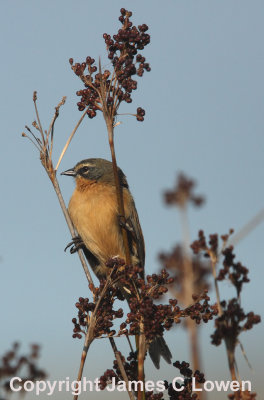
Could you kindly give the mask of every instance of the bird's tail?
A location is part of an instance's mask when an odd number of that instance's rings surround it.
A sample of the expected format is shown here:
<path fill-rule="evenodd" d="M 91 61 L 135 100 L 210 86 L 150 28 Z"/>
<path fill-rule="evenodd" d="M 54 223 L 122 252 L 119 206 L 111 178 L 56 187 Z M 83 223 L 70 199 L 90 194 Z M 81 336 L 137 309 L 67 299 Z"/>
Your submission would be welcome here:
<path fill-rule="evenodd" d="M 149 346 L 149 354 L 156 368 L 159 369 L 160 367 L 160 357 L 162 356 L 166 362 L 170 364 L 171 363 L 172 355 L 167 344 L 162 336 L 156 336 L 151 342 Z"/>

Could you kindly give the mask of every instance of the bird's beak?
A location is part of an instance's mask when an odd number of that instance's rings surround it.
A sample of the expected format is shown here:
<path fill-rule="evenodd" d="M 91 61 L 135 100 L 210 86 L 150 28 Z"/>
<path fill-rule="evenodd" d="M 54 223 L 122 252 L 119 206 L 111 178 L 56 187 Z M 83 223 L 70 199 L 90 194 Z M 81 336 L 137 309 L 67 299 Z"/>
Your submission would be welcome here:
<path fill-rule="evenodd" d="M 61 175 L 73 176 L 74 178 L 76 175 L 76 173 L 74 169 L 69 169 L 61 173 Z"/>

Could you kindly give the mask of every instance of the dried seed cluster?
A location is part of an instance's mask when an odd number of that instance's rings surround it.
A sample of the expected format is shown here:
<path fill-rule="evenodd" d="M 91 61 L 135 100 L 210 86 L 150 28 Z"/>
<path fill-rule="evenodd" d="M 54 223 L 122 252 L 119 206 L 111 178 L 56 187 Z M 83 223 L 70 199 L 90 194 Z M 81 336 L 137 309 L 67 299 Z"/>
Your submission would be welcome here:
<path fill-rule="evenodd" d="M 250 271 L 239 262 L 234 262 L 235 256 L 233 252 L 233 246 L 229 246 L 222 251 L 224 257 L 223 264 L 223 268 L 221 268 L 218 275 L 217 280 L 221 281 L 228 278 L 232 283 L 235 287 L 237 291 L 237 296 L 239 296 L 241 292 L 243 283 L 249 283 L 248 272 Z"/>
<path fill-rule="evenodd" d="M 124 356 L 119 352 L 121 359 L 127 375 L 129 381 L 137 380 L 138 372 L 137 352 L 130 352 L 130 353 L 126 361 Z M 116 383 L 120 382 L 118 381 L 123 381 L 123 378 L 116 360 L 114 360 L 113 363 L 113 369 L 107 369 L 104 373 L 100 378 L 100 389 L 103 390 L 105 389 L 108 383 L 111 383 L 113 377 L 117 378 L 116 379 Z"/>
<path fill-rule="evenodd" d="M 195 181 L 186 177 L 183 173 L 180 173 L 177 178 L 175 186 L 172 190 L 165 191 L 164 196 L 165 203 L 169 205 L 175 205 L 180 207 L 184 207 L 189 201 L 196 206 L 201 206 L 204 202 L 204 198 L 199 195 L 195 195 L 193 192 L 196 185 Z"/>
<path fill-rule="evenodd" d="M 211 274 L 211 270 L 210 265 L 207 260 L 203 259 L 198 255 L 191 256 L 187 256 L 185 250 L 182 245 L 176 245 L 171 252 L 163 252 L 159 254 L 159 259 L 162 265 L 162 267 L 169 271 L 174 280 L 174 281 L 169 287 L 175 293 L 177 298 L 181 301 L 184 301 L 185 295 L 183 282 L 185 274 L 185 270 L 186 262 L 191 262 L 193 270 L 193 287 L 194 293 L 202 293 L 204 290 L 208 290 L 210 286 L 208 280 L 209 275 Z M 188 257 L 188 260 L 185 259 Z"/>
<path fill-rule="evenodd" d="M 215 269 L 221 254 L 223 257 L 223 266 L 216 277 L 216 282 L 228 279 L 232 284 L 236 290 L 236 297 L 229 300 L 220 302 L 219 316 L 215 321 L 215 332 L 211 335 L 212 343 L 217 346 L 224 340 L 226 345 L 229 357 L 232 357 L 235 361 L 235 352 L 236 346 L 239 342 L 239 335 L 244 331 L 252 329 L 254 325 L 259 323 L 261 320 L 260 316 L 253 313 L 253 311 L 246 313 L 241 306 L 241 295 L 243 284 L 249 282 L 248 274 L 249 270 L 239 262 L 235 262 L 235 256 L 232 246 L 227 247 L 227 243 L 230 236 L 233 232 L 231 229 L 227 235 L 220 236 L 223 243 L 221 251 L 219 251 L 219 238 L 217 234 L 210 235 L 208 245 L 203 230 L 199 232 L 198 240 L 194 241 L 191 247 L 196 254 L 201 251 L 205 252 L 205 256 L 210 257 L 212 265 Z M 231 399 L 248 399 L 250 400 L 255 398 L 255 393 L 248 393 L 248 396 L 237 393 L 228 397 Z"/>
<path fill-rule="evenodd" d="M 120 336 L 125 334 L 132 335 L 139 334 L 142 321 L 144 325 L 144 332 L 148 341 L 152 341 L 157 336 L 162 336 L 165 330 L 169 330 L 173 325 L 180 323 L 182 318 L 188 317 L 194 320 L 199 325 L 201 321 L 206 322 L 214 317 L 217 313 L 217 307 L 209 305 L 209 298 L 206 291 L 200 296 L 193 296 L 194 302 L 191 306 L 183 309 L 177 306 L 177 300 L 173 299 L 169 300 L 169 304 L 156 304 L 156 300 L 160 298 L 163 294 L 167 292 L 167 287 L 174 281 L 164 269 L 160 274 L 154 274 L 146 276 L 146 282 L 143 278 L 143 269 L 136 266 L 128 266 L 124 264 L 124 260 L 114 258 L 108 261 L 107 265 L 111 272 L 111 283 L 100 300 L 100 304 L 96 312 L 96 323 L 94 331 L 94 337 L 100 337 L 104 335 L 111 336 L 117 333 L 112 328 L 114 319 L 123 317 L 123 309 L 113 310 L 113 305 L 116 298 L 126 298 L 128 302 L 130 310 L 125 319 L 121 324 L 117 335 Z M 97 302 L 105 286 L 106 282 L 101 280 L 99 288 L 91 288 L 96 299 L 90 303 L 88 299 L 80 298 L 76 305 L 78 309 L 78 318 L 73 318 L 74 328 L 73 337 L 80 338 L 86 331 L 89 325 L 89 313 L 95 311 Z"/>
<path fill-rule="evenodd" d="M 254 325 L 260 323 L 261 319 L 259 315 L 254 314 L 254 312 L 250 312 L 246 314 L 241 307 L 237 298 L 233 298 L 227 302 L 222 300 L 221 305 L 223 314 L 215 320 L 215 326 L 216 328 L 214 332 L 211 336 L 212 340 L 212 344 L 216 345 L 216 346 L 220 345 L 223 339 L 227 339 L 233 343 L 233 348 L 235 348 L 237 341 L 237 339 L 241 332 L 252 329 Z"/>
<path fill-rule="evenodd" d="M 123 309 L 114 310 L 113 307 L 114 301 L 117 296 L 117 290 L 113 288 L 109 288 L 104 295 L 100 301 L 100 305 L 96 317 L 96 323 L 93 334 L 95 339 L 97 337 L 108 336 L 112 336 L 116 334 L 116 331 L 112 329 L 113 325 L 113 320 L 119 318 L 123 317 Z M 78 317 L 71 319 L 74 325 L 73 334 L 73 338 L 81 338 L 83 333 L 85 334 L 89 325 L 90 316 L 90 312 L 94 311 L 96 307 L 96 302 L 89 302 L 89 299 L 87 298 L 80 297 L 78 302 L 75 305 L 78 310 Z M 101 293 L 106 283 L 102 281 L 99 288 L 94 288 L 97 295 Z"/>
<path fill-rule="evenodd" d="M 84 83 L 85 89 L 79 90 L 76 94 L 81 98 L 77 105 L 81 112 L 87 108 L 87 114 L 90 118 L 94 118 L 98 110 L 102 111 L 113 118 L 115 117 L 121 102 L 132 103 L 131 92 L 137 89 L 137 82 L 134 78 L 135 75 L 141 77 L 145 71 L 150 71 L 151 69 L 145 58 L 138 52 L 144 49 L 150 42 L 150 35 L 147 33 L 148 27 L 145 23 L 137 27 L 129 20 L 133 13 L 121 7 L 119 20 L 123 25 L 113 37 L 106 33 L 103 34 L 109 58 L 113 67 L 113 73 L 106 69 L 103 72 L 99 64 L 99 73 L 94 59 L 89 56 L 81 63 L 75 63 L 71 57 L 69 61 L 74 72 Z M 136 116 L 138 121 L 144 121 L 145 110 L 138 106 Z"/>
<path fill-rule="evenodd" d="M 183 390 L 179 391 L 174 391 L 172 384 L 165 380 L 164 383 L 166 389 L 170 400 L 198 400 L 198 397 L 196 393 L 192 393 L 192 378 L 194 377 L 197 383 L 204 383 L 205 381 L 204 374 L 197 370 L 194 373 L 190 368 L 189 363 L 176 361 L 173 365 L 175 368 L 179 369 L 184 378 L 184 382 L 182 384 L 176 383 L 177 388 Z M 129 381 L 138 381 L 138 376 L 137 353 L 132 351 L 126 361 L 120 352 L 119 353 L 127 375 Z M 117 383 L 124 380 L 119 369 L 118 364 L 114 360 L 113 369 L 107 369 L 104 374 L 100 378 L 100 388 L 101 390 L 105 389 L 107 385 L 111 383 L 112 379 L 115 377 Z M 161 393 L 155 393 L 152 391 L 146 391 L 145 394 L 147 400 L 162 400 L 167 399 L 167 395 L 165 392 Z"/>
<path fill-rule="evenodd" d="M 181 389 L 181 391 L 175 391 L 171 383 L 170 384 L 165 380 L 165 386 L 168 391 L 169 399 L 172 400 L 198 400 L 198 394 L 192 392 L 192 378 L 194 377 L 197 383 L 204 383 L 205 381 L 204 374 L 197 370 L 194 373 L 189 367 L 189 363 L 183 361 L 182 363 L 177 361 L 172 365 L 181 371 L 180 372 L 184 377 L 184 382 L 181 384 L 177 382 L 176 385 L 177 389 Z"/>
<path fill-rule="evenodd" d="M 19 354 L 19 350 L 20 346 L 18 343 L 14 343 L 11 350 L 7 351 L 0 359 L 0 375 L 1 385 L 0 390 L 2 389 L 7 392 L 11 391 L 10 386 L 10 381 L 14 376 L 18 376 L 22 378 L 21 385 L 28 380 L 33 381 L 46 378 L 46 373 L 42 370 L 37 367 L 37 361 L 39 358 L 40 346 L 36 344 L 31 345 L 29 354 L 21 356 Z"/>
<path fill-rule="evenodd" d="M 197 254 L 203 251 L 205 257 L 214 257 L 215 261 L 217 261 L 219 254 L 219 235 L 217 234 L 210 234 L 208 244 L 203 230 L 198 231 L 198 239 L 193 242 L 190 247 L 191 247 L 194 253 Z M 230 229 L 228 234 L 222 235 L 221 236 L 222 244 L 223 242 L 222 249 L 226 248 L 226 244 L 232 234 L 233 234 L 234 230 Z"/>

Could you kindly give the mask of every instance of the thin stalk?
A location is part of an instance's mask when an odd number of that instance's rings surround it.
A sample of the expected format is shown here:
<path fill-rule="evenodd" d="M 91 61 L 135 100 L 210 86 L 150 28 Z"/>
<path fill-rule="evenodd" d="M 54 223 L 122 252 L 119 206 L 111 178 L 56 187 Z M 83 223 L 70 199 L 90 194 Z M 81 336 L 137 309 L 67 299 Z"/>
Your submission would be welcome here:
<path fill-rule="evenodd" d="M 113 337 L 110 337 L 109 340 L 116 358 L 118 365 L 119 369 L 124 380 L 125 381 L 127 390 L 130 400 L 134 400 L 134 398 L 133 394 L 131 390 L 129 390 L 129 382 L 124 366 L 120 356 L 120 354 L 117 348 L 114 340 Z"/>
<path fill-rule="evenodd" d="M 262 209 L 247 223 L 232 237 L 231 237 L 228 242 L 229 246 L 230 244 L 234 246 L 239 242 L 242 240 L 252 231 L 263 221 L 264 217 L 264 209 Z"/>
<path fill-rule="evenodd" d="M 189 225 L 188 221 L 187 208 L 185 203 L 180 209 L 183 244 L 184 268 L 183 283 L 183 287 L 184 301 L 186 308 L 190 305 L 192 301 L 192 296 L 194 292 L 194 279 L 193 266 L 192 261 L 189 255 L 190 241 Z M 191 319 L 187 317 L 186 322 L 189 337 L 192 362 L 192 366 L 194 370 L 201 370 L 201 359 L 199 350 L 198 335 L 198 329 L 196 323 Z M 201 398 L 205 399 L 205 393 L 200 393 Z"/>
<path fill-rule="evenodd" d="M 88 328 L 85 338 L 85 341 L 82 353 L 79 370 L 77 380 L 79 382 L 81 381 L 84 367 L 87 355 L 90 345 L 94 339 L 94 330 L 96 322 L 96 314 L 100 305 L 102 298 L 103 298 L 108 287 L 111 279 L 111 274 L 108 278 L 102 291 L 99 298 L 97 300 L 96 305 L 94 310 L 91 314 L 91 318 L 89 319 Z M 74 396 L 74 400 L 78 400 L 78 394 L 77 394 L 75 395 Z"/>
<path fill-rule="evenodd" d="M 224 337 L 224 341 L 225 343 L 228 361 L 228 364 L 232 380 L 237 380 L 235 369 L 236 362 L 235 359 L 235 345 L 232 341 L 232 338 L 231 340 L 226 337 Z M 209 252 L 210 257 L 211 259 L 211 263 L 212 271 L 214 279 L 214 283 L 218 308 L 218 315 L 221 317 L 223 314 L 223 310 L 221 305 L 220 294 L 218 283 L 216 275 L 216 267 L 218 260 L 216 256 L 216 255 L 211 252 Z M 238 392 L 234 392 L 235 400 L 239 400 Z M 225 320 L 223 323 L 226 324 Z"/>
<path fill-rule="evenodd" d="M 50 177 L 51 180 L 55 191 L 57 196 L 63 213 L 72 237 L 76 236 L 75 230 L 71 220 L 66 206 L 63 198 L 61 192 L 58 181 L 55 174 L 54 173 L 53 179 Z M 89 283 L 89 284 L 93 284 L 93 281 L 89 270 L 87 265 L 86 260 L 81 249 L 78 249 L 78 253 L 84 272 Z"/>
<path fill-rule="evenodd" d="M 56 172 L 58 168 L 65 153 L 73 137 L 81 123 L 85 116 L 87 112 L 87 108 L 86 108 L 80 119 L 77 124 L 73 130 L 64 147 L 57 163 L 56 168 L 55 166 L 55 170 Z"/>
<path fill-rule="evenodd" d="M 123 196 L 123 192 L 121 189 L 119 178 L 117 165 L 115 153 L 114 140 L 114 129 L 113 124 L 114 126 L 113 116 L 109 115 L 108 108 L 106 102 L 106 89 L 101 77 L 100 84 L 100 96 L 102 105 L 103 113 L 104 118 L 106 123 L 108 133 L 108 137 L 111 154 L 113 170 L 115 182 L 117 200 L 118 206 L 118 210 L 120 217 L 125 223 L 125 216 Z M 121 229 L 122 233 L 123 240 L 125 252 L 126 261 L 127 265 L 131 265 L 131 259 L 128 241 L 128 238 L 126 229 L 122 227 Z M 101 66 L 101 62 L 99 58 L 99 71 L 102 76 Z"/>
<path fill-rule="evenodd" d="M 216 294 L 216 297 L 218 309 L 218 315 L 221 316 L 222 316 L 223 312 L 220 299 L 220 293 L 217 279 L 216 274 L 216 269 L 217 259 L 215 255 L 210 253 L 211 263 L 212 270 L 214 281 L 215 290 Z"/>
<path fill-rule="evenodd" d="M 144 366 L 145 350 L 146 346 L 145 341 L 144 326 L 144 322 L 143 317 L 141 317 L 140 326 L 140 333 L 138 337 L 138 343 L 137 347 L 138 351 L 138 380 L 143 382 L 143 385 L 145 381 Z M 145 392 L 144 385 L 143 387 L 143 391 L 139 390 L 137 395 L 137 399 L 140 400 L 145 400 Z"/>
<path fill-rule="evenodd" d="M 183 241 L 184 255 L 184 280 L 183 284 L 184 288 L 184 301 L 186 306 L 187 306 L 192 302 L 193 288 L 194 277 L 193 274 L 193 269 L 192 262 L 190 258 L 188 253 L 190 245 L 190 239 L 188 219 L 186 206 L 185 205 L 180 208 L 181 221 Z"/>
<path fill-rule="evenodd" d="M 83 370 L 85 363 L 87 355 L 90 345 L 92 342 L 91 340 L 89 343 L 89 339 L 88 336 L 86 336 L 84 345 L 81 357 L 81 360 L 78 374 L 77 381 L 78 382 L 80 382 L 82 378 Z M 78 400 L 78 394 L 76 394 L 73 399 L 76 400 Z"/>
<path fill-rule="evenodd" d="M 33 99 L 35 110 L 36 116 L 37 116 L 39 131 L 40 131 L 43 143 L 43 144 L 45 143 L 43 130 L 42 127 L 41 122 L 39 116 L 38 110 L 36 102 L 37 102 L 37 93 L 35 90 L 33 94 Z"/>
<path fill-rule="evenodd" d="M 51 147 L 49 153 L 49 157 L 52 158 L 53 139 L 54 126 L 57 118 L 58 118 L 59 114 L 59 110 L 61 106 L 65 104 L 66 100 L 66 96 L 64 96 L 61 101 L 55 108 L 55 112 L 50 124 L 47 134 L 46 133 L 45 145 L 48 146 L 50 132 L 51 134 Z"/>
<path fill-rule="evenodd" d="M 121 189 L 120 184 L 116 159 L 115 152 L 113 136 L 113 129 L 112 122 L 111 124 L 108 120 L 107 127 L 109 135 L 109 144 L 111 153 L 113 169 L 115 181 L 116 191 L 118 206 L 119 214 L 121 218 L 125 219 L 125 214 L 123 197 L 123 193 Z M 127 233 L 126 229 L 122 227 L 122 234 L 124 245 L 125 250 L 126 262 L 129 266 L 131 263 L 131 259 L 128 240 Z"/>

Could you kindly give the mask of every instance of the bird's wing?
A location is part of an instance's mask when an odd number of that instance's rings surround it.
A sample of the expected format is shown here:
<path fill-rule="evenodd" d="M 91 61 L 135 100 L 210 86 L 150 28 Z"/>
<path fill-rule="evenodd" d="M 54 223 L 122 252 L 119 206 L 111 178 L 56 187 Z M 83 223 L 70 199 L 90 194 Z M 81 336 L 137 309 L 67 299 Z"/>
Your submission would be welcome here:
<path fill-rule="evenodd" d="M 130 235 L 129 233 L 130 238 L 135 244 L 137 252 L 137 255 L 139 259 L 141 265 L 144 269 L 145 261 L 145 248 L 144 239 L 142 231 L 139 220 L 138 214 L 136 209 L 135 204 L 133 199 L 131 199 L 132 203 L 131 205 L 130 214 L 128 218 L 128 222 L 129 222 L 133 230 L 133 231 Z"/>

